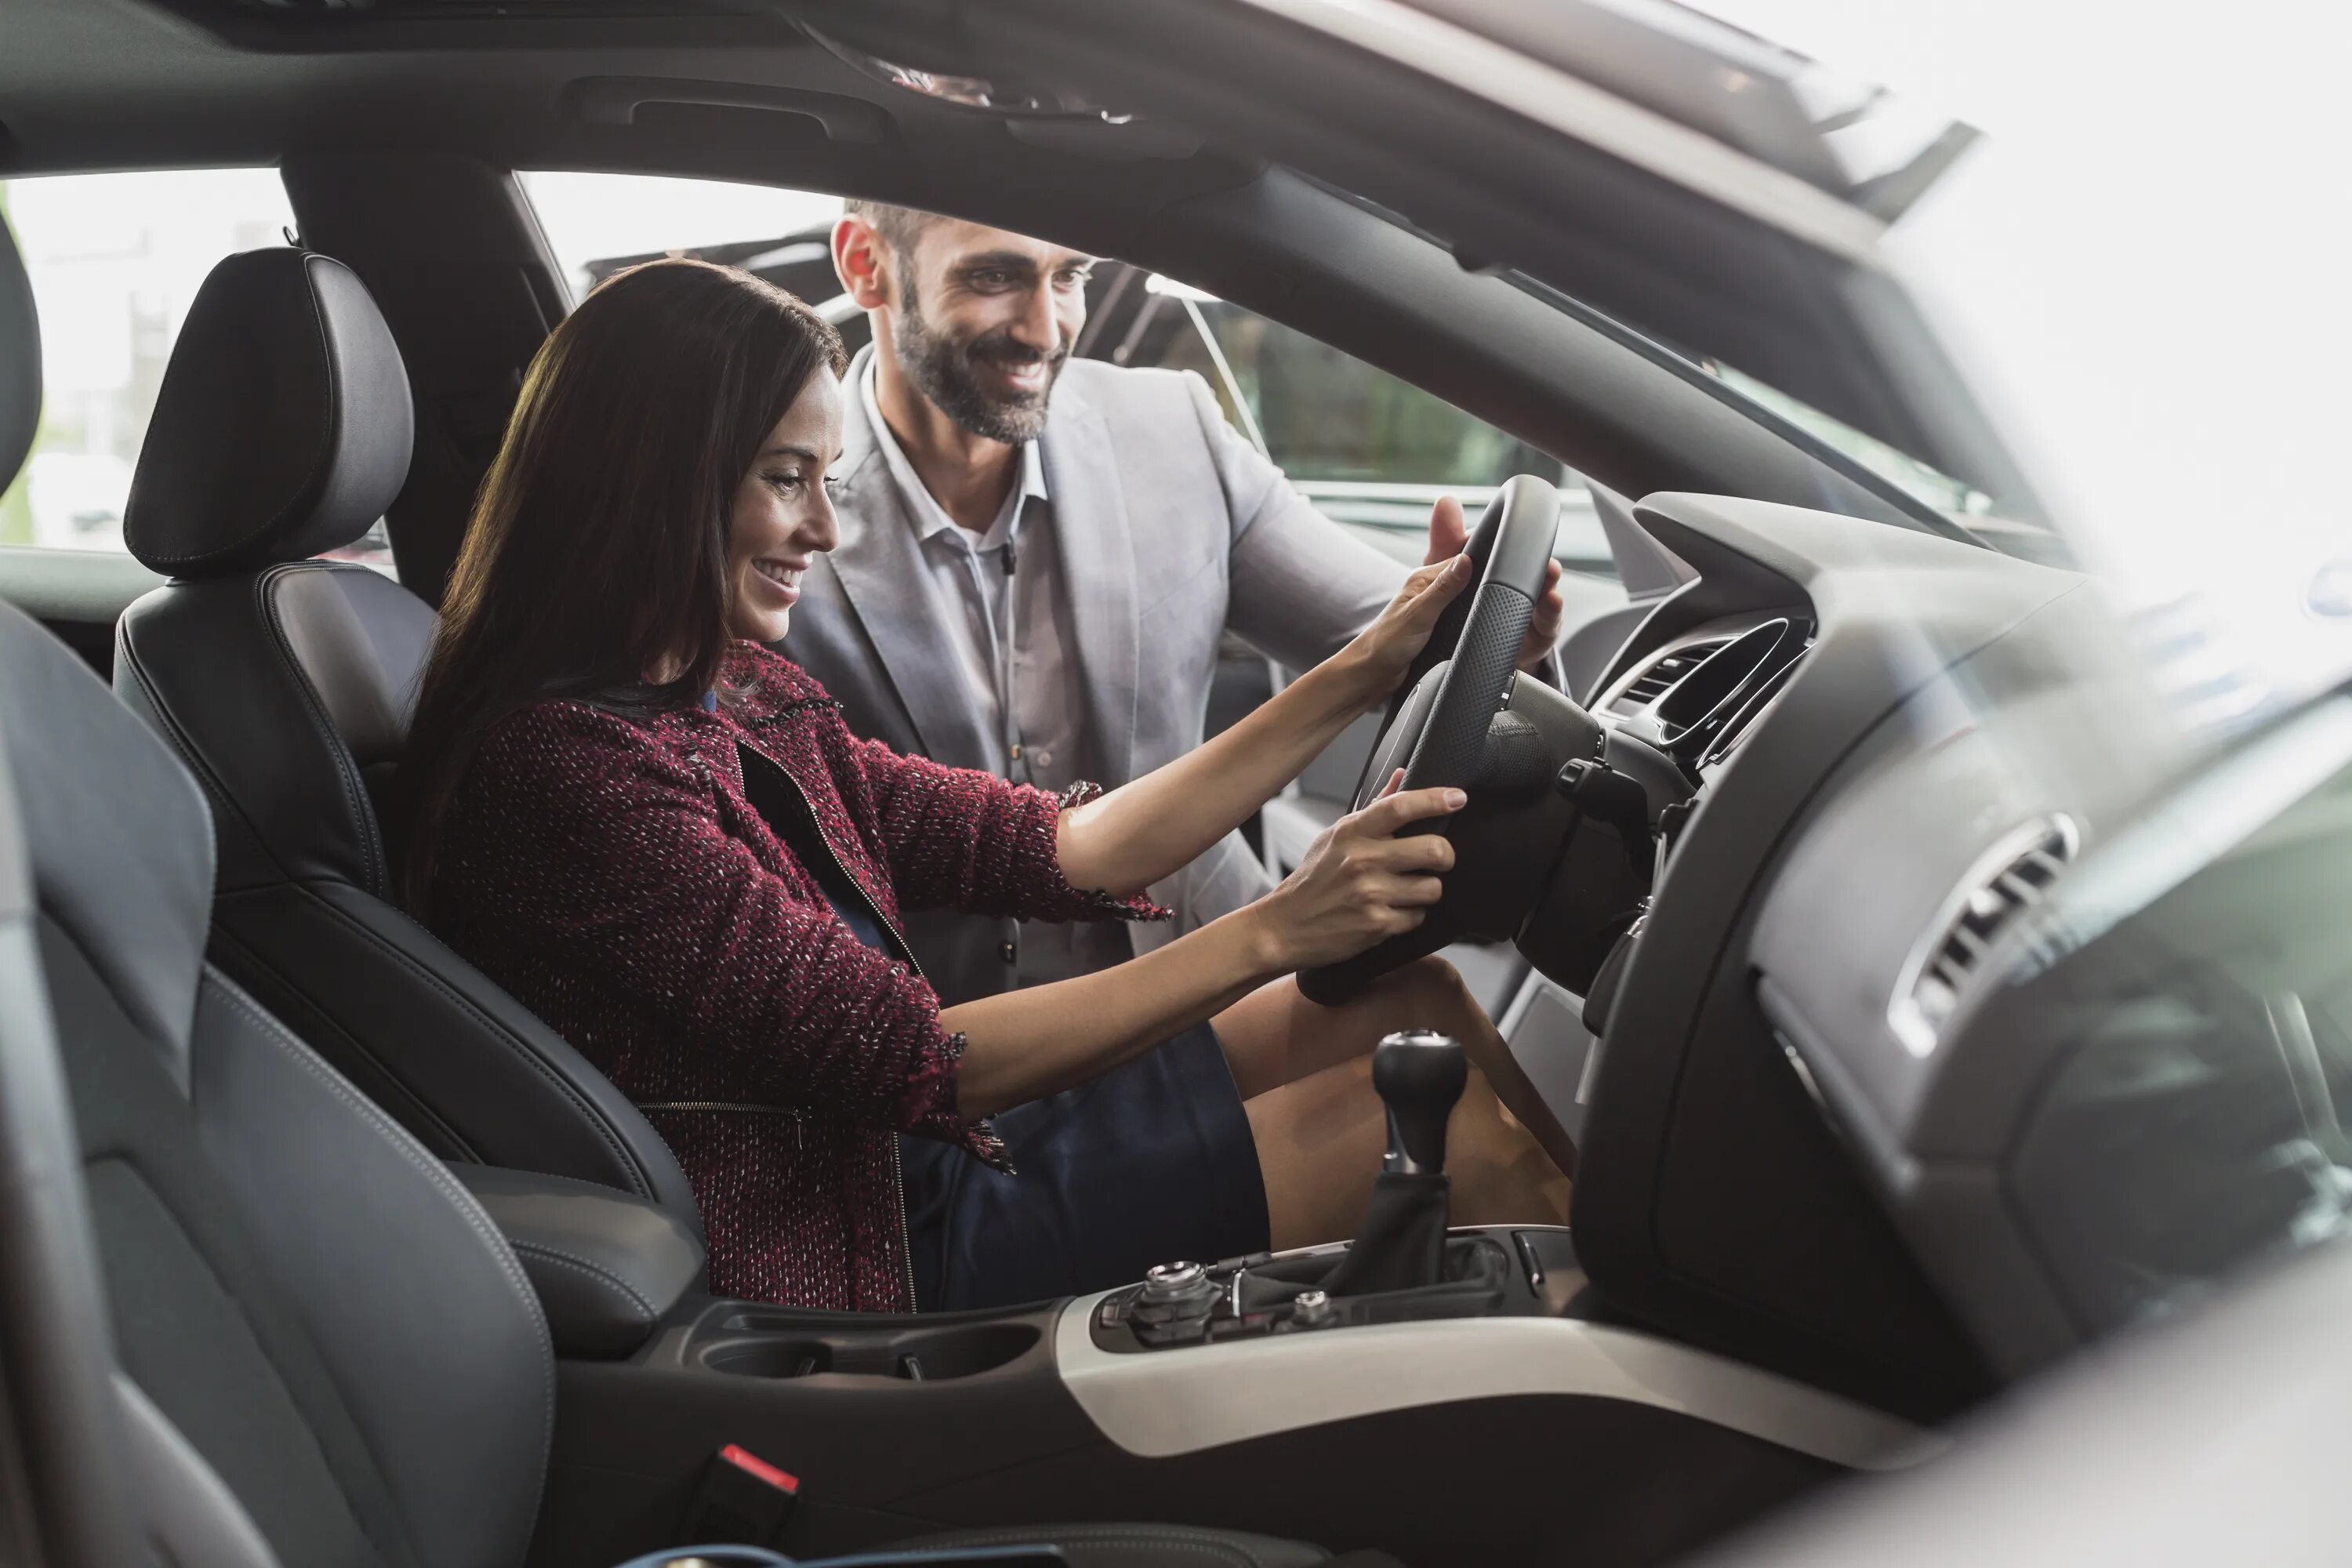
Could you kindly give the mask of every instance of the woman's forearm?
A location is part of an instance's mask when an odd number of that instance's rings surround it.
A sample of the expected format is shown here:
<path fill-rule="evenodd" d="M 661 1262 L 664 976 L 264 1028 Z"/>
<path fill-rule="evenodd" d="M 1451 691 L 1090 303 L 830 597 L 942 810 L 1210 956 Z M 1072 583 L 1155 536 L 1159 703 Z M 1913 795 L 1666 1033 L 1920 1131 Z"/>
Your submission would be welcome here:
<path fill-rule="evenodd" d="M 1346 651 L 1307 673 L 1245 718 L 1185 756 L 1061 816 L 1058 847 L 1061 868 L 1071 885 L 1129 897 L 1185 866 L 1244 822 L 1292 779 L 1381 694 Z"/>
<path fill-rule="evenodd" d="M 949 1007 L 940 1013 L 941 1026 L 967 1037 L 959 1073 L 958 1103 L 965 1116 L 981 1117 L 1064 1089 L 1130 1059 L 1182 1030 L 1212 1017 L 1260 984 L 1286 971 L 1285 953 L 1254 912 L 1244 909 L 1110 970 L 1050 984 L 1017 990 Z"/>

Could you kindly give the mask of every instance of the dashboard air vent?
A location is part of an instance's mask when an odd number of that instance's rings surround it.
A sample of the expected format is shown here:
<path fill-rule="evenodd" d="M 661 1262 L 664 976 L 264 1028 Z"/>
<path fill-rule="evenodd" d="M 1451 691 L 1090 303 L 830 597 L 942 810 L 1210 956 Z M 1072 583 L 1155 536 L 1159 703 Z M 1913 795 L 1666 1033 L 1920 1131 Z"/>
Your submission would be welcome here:
<path fill-rule="evenodd" d="M 1727 645 L 1730 639 L 1719 638 L 1688 644 L 1657 659 L 1609 704 L 1609 711 L 1624 716 L 1633 716 L 1649 708 L 1710 655 Z"/>
<path fill-rule="evenodd" d="M 1794 654 L 1758 682 L 1715 736 L 1701 762 L 1709 767 L 1725 760 L 1737 747 L 1753 723 L 1776 699 L 1793 676 L 1804 653 L 1810 649 L 1811 642 L 1802 642 Z"/>
<path fill-rule="evenodd" d="M 1998 938 L 2029 910 L 2041 903 L 2079 847 L 2079 831 L 2071 818 L 2056 813 L 2026 823 L 1999 841 L 1973 867 L 1951 894 L 1902 971 L 1889 1009 L 1889 1023 L 1897 1037 L 1913 1055 L 1923 1058 L 1934 1051 L 1944 1029 Z"/>

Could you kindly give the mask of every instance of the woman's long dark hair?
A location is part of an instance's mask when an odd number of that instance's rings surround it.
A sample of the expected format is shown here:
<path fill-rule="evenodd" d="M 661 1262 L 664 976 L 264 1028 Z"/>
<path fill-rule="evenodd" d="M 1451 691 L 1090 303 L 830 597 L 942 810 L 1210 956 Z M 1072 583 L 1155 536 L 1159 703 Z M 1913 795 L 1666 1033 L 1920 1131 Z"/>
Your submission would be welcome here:
<path fill-rule="evenodd" d="M 530 368 L 499 452 L 484 482 L 446 592 L 395 787 L 405 902 L 423 913 L 446 808 L 483 734 L 500 719 L 536 700 L 632 691 L 654 706 L 689 702 L 712 688 L 727 647 L 729 532 L 733 497 L 768 436 L 813 375 L 845 366 L 839 334 L 803 302 L 747 272 L 674 258 L 620 271 L 599 287 L 547 338 Z M 673 668 L 676 679 L 649 689 L 647 672 Z"/>

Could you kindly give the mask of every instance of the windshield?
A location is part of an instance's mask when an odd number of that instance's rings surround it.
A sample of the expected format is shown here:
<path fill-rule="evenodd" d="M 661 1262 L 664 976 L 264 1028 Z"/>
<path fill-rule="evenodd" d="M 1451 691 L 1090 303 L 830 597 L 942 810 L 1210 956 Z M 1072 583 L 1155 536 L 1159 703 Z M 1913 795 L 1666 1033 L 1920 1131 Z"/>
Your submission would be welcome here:
<path fill-rule="evenodd" d="M 1858 431 L 1801 402 L 1719 362 L 1701 360 L 1701 366 L 1737 392 L 1814 437 L 1918 500 L 1958 519 L 1980 518 L 1996 512 L 1993 498 L 1937 470 L 1885 442 Z"/>
<path fill-rule="evenodd" d="M 2352 350 L 2352 290 L 2347 290 L 2338 63 L 2352 26 L 2339 9 L 2256 0 L 2190 24 L 2081 0 L 1933 0 L 1873 7 L 1839 0 L 1697 0 L 1698 8 L 1979 127 L 1984 132 L 1895 222 L 1880 247 L 1948 343 L 2070 542 L 2156 660 L 2179 659 L 2190 721 L 2244 722 L 2352 675 L 2352 511 L 2335 457 L 2352 412 L 2339 370 Z M 1783 406 L 1780 411 L 1932 505 L 1970 512 L 1924 489 L 1939 476 L 1892 465 Z"/>

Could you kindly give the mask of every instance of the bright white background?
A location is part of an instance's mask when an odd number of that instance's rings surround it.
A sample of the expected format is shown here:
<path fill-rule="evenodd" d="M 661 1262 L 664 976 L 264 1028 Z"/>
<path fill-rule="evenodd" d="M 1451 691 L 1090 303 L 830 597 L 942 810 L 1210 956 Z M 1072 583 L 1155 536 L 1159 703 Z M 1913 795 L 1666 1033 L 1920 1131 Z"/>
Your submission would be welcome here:
<path fill-rule="evenodd" d="M 1698 7 L 1982 129 L 1989 136 L 1895 231 L 1887 247 L 1900 271 L 1927 300 L 2062 523 L 2129 606 L 2168 605 L 2210 625 L 2276 700 L 2352 670 L 2352 620 L 2315 617 L 2303 601 L 2318 570 L 2352 557 L 2352 135 L 2345 121 L 2352 78 L 2352 10 L 2332 0 L 1698 0 Z"/>
<path fill-rule="evenodd" d="M 294 219 L 275 168 L 124 174 L 12 180 L 5 185 L 9 221 L 22 250 L 41 321 L 47 436 L 0 510 L 0 541 L 72 548 L 121 549 L 121 512 L 169 347 L 204 278 L 225 255 L 282 242 Z"/>
<path fill-rule="evenodd" d="M 21 479 L 0 499 L 0 542 L 109 551 L 122 549 L 121 520 L 137 454 L 170 348 L 199 287 L 218 260 L 234 252 L 281 244 L 295 220 L 274 167 L 102 174 L 13 180 L 0 186 L 42 318 L 46 402 L 43 437 Z M 669 246 L 690 247 L 780 236 L 838 215 L 839 198 L 710 182 L 607 174 L 529 174 L 522 180 L 576 298 L 586 288 L 583 262 Z"/>
<path fill-rule="evenodd" d="M 576 299 L 586 289 L 582 266 L 587 260 L 637 254 L 658 246 L 691 248 L 756 238 L 777 237 L 838 216 L 842 203 L 835 196 L 703 181 L 600 174 L 525 173 L 520 177 L 551 247 L 567 275 Z"/>

